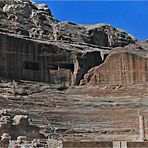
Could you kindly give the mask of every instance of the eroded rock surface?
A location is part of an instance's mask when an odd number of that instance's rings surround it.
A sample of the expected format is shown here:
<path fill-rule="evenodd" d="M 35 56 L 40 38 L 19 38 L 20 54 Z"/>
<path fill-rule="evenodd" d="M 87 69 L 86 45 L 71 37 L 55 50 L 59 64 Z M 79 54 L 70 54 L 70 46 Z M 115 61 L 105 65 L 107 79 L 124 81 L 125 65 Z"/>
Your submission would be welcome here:
<path fill-rule="evenodd" d="M 111 85 L 120 86 L 125 86 L 132 85 L 138 83 L 147 83 L 148 79 L 147 68 L 148 55 L 147 50 L 147 46 L 143 46 L 146 48 L 142 48 L 142 46 L 138 45 L 130 45 L 123 48 L 123 47 L 114 48 L 104 62 L 104 63 L 98 66 L 94 67 L 88 71 L 88 73 L 84 75 L 84 79 L 79 83 L 82 85 L 86 85 L 84 84 L 103 86 Z"/>
<path fill-rule="evenodd" d="M 6 138 L 6 135 L 6 134 L 3 133 L 8 133 L 7 135 L 8 135 L 9 134 L 8 138 L 14 140 L 12 139 L 16 139 L 16 137 L 21 136 L 25 136 L 30 140 L 36 138 L 41 138 L 41 139 L 45 137 L 39 132 L 40 130 L 39 128 L 30 123 L 30 122 L 27 116 L 25 115 L 10 115 L 12 114 L 6 111 L 8 110 L 1 110 L 0 113 L 0 135 L 4 135 L 2 137 Z"/>
<path fill-rule="evenodd" d="M 112 49 L 114 47 L 122 47 L 131 43 L 135 43 L 136 39 L 131 35 L 125 32 L 110 25 L 104 24 L 88 25 L 76 24 L 69 22 L 61 22 L 57 20 L 53 17 L 49 8 L 44 4 L 38 4 L 32 1 L 28 0 L 17 0 L 11 1 L 3 0 L 0 4 L 0 41 L 1 45 L 0 50 L 0 60 L 2 64 L 0 64 L 0 76 L 3 77 L 18 80 L 16 79 L 21 79 L 47 82 L 51 84 L 55 84 L 60 83 L 63 85 L 78 85 L 85 75 L 90 69 L 103 63 L 105 59 Z"/>
<path fill-rule="evenodd" d="M 49 8 L 44 4 L 38 4 L 29 0 L 23 1 L 25 0 L 15 1 L 5 1 L 5 0 L 0 2 L 0 17 L 1 19 L 0 24 L 0 28 L 4 28 L 7 29 L 3 31 L 6 31 L 11 32 L 15 34 L 19 34 L 23 35 L 40 39 L 55 40 L 65 40 L 71 42 L 78 42 L 91 44 L 108 47 L 120 46 L 124 46 L 130 43 L 133 43 L 136 39 L 127 33 L 114 27 L 110 25 L 105 24 L 91 25 L 82 25 L 76 24 L 69 22 L 61 22 L 57 20 L 53 17 Z"/>
<path fill-rule="evenodd" d="M 148 96 L 147 92 L 148 88 L 147 83 L 148 79 L 147 72 L 147 54 L 148 48 L 147 41 L 138 41 L 131 35 L 110 25 L 105 24 L 89 25 L 76 24 L 69 22 L 60 22 L 53 17 L 50 10 L 47 5 L 37 4 L 29 0 L 1 0 L 0 3 L 0 87 L 0 108 L 9 110 L 9 112 L 1 112 L 0 117 L 0 135 L 8 139 L 11 137 L 20 141 L 26 139 L 23 136 L 34 138 L 43 136 L 58 140 L 67 141 L 71 140 L 75 141 L 86 140 L 92 141 L 110 140 L 135 140 L 138 135 L 137 111 L 141 109 L 146 117 L 147 115 Z M 80 85 L 86 85 L 83 87 L 78 86 L 68 88 L 67 86 Z M 42 142 L 34 140 L 36 146 Z M 48 83 L 38 83 L 34 81 L 42 81 Z M 30 80 L 35 82 L 25 81 L 22 80 Z M 31 124 L 28 118 L 32 119 Z M 40 136 L 40 128 L 42 133 Z"/>
<path fill-rule="evenodd" d="M 11 93 L 12 87 L 9 91 L 5 88 L 10 88 L 11 85 L 15 85 L 11 82 L 4 82 L 0 84 L 6 90 L 2 93 L 0 93 L 0 108 L 9 110 L 9 114 L 11 113 L 12 116 L 11 121 L 15 115 L 27 115 L 31 119 L 31 123 L 40 128 L 43 135 L 52 139 L 63 141 L 78 141 L 82 140 L 95 141 L 101 141 L 126 140 L 130 141 L 135 140 L 138 136 L 139 132 L 138 125 L 138 110 L 140 109 L 142 113 L 145 117 L 146 122 L 148 113 L 147 107 L 148 103 L 147 100 L 148 92 L 147 94 L 148 85 L 137 85 L 129 87 L 123 87 L 119 88 L 113 87 L 101 87 L 103 88 L 95 87 L 75 87 L 62 91 L 57 90 L 53 85 L 49 86 L 45 83 L 41 83 L 29 82 L 24 81 L 22 82 L 17 82 L 18 88 L 24 91 L 31 92 L 27 95 L 17 94 Z M 22 133 L 17 136 L 24 136 Z M 5 131 L 2 133 L 6 133 L 9 131 Z M 148 132 L 146 128 L 146 135 Z"/>

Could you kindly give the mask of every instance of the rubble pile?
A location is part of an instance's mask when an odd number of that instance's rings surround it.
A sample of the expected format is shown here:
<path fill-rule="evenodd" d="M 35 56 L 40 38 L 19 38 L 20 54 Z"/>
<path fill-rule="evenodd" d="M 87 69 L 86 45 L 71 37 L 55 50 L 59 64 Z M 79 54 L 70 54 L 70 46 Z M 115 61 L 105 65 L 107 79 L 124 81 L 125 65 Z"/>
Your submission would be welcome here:
<path fill-rule="evenodd" d="M 1 110 L 0 117 L 0 135 L 2 135 L 2 140 L 6 137 L 8 137 L 8 139 L 12 139 L 13 140 L 20 136 L 25 136 L 29 139 L 36 138 L 43 138 L 44 136 L 40 133 L 40 129 L 34 125 L 30 123 L 30 122 L 27 116 L 25 115 L 12 115 L 5 110 Z M 6 133 L 8 134 L 5 134 Z"/>

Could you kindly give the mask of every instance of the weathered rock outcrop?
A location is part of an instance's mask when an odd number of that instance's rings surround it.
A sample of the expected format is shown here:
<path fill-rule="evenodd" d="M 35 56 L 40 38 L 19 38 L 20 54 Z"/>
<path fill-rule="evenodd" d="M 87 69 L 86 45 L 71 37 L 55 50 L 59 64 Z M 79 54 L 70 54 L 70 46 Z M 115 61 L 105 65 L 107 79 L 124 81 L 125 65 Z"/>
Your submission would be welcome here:
<path fill-rule="evenodd" d="M 41 41 L 29 38 L 25 38 L 20 36 L 15 36 L 10 34 L 0 33 L 0 45 L 1 43 L 0 52 L 1 57 L 0 59 L 1 63 L 0 64 L 0 76 L 3 77 L 17 80 L 22 79 L 27 80 L 42 81 L 47 82 L 53 84 L 60 84 L 58 83 L 65 84 L 63 83 L 70 85 L 79 84 L 79 82 L 82 78 L 85 73 L 91 68 L 100 64 L 103 60 L 106 54 L 110 53 L 110 48 L 105 48 L 93 47 L 86 45 L 69 44 L 62 42 L 53 42 Z M 8 42 L 10 44 L 4 44 Z"/>
<path fill-rule="evenodd" d="M 136 39 L 127 33 L 116 28 L 110 25 L 103 24 L 93 25 L 80 25 L 68 22 L 61 22 L 55 19 L 52 15 L 50 9 L 46 6 L 48 5 L 41 4 L 37 4 L 33 2 L 30 0 L 15 0 L 11 1 L 3 0 L 0 3 L 0 28 L 4 28 L 9 32 L 11 32 L 15 34 L 19 34 L 23 35 L 40 39 L 55 40 L 64 40 L 72 42 L 80 42 L 92 44 L 102 46 L 110 47 L 119 46 L 123 46 L 134 42 Z"/>
<path fill-rule="evenodd" d="M 39 127 L 35 126 L 36 125 L 31 124 L 27 116 L 25 115 L 16 115 L 14 116 L 9 113 L 8 112 L 4 110 L 0 110 L 0 135 L 3 135 L 3 133 L 9 133 L 9 134 L 11 138 L 11 139 L 15 139 L 19 136 L 26 136 L 29 140 L 31 139 L 33 140 L 35 138 L 44 138 L 44 136 L 38 131 L 40 131 Z"/>
<path fill-rule="evenodd" d="M 120 47 L 113 49 L 109 56 L 107 58 L 104 63 L 96 67 L 94 67 L 88 71 L 88 73 L 84 75 L 84 79 L 80 81 L 81 85 L 87 84 L 92 85 L 106 86 L 107 85 L 117 85 L 121 86 L 130 85 L 138 83 L 146 83 L 148 80 L 148 75 L 147 71 L 148 67 L 148 54 L 141 46 L 135 45 L 129 45 L 131 46 L 123 47 L 125 48 Z"/>
<path fill-rule="evenodd" d="M 0 45 L 1 43 L 0 52 L 0 76 L 5 78 L 30 80 L 47 82 L 53 84 L 76 85 L 80 84 L 114 85 L 139 83 L 140 82 L 145 82 L 144 74 L 137 73 L 138 70 L 141 70 L 142 66 L 138 67 L 134 66 L 135 62 L 145 61 L 145 57 L 142 56 L 140 61 L 139 54 L 139 48 L 144 51 L 141 53 L 146 53 L 147 46 L 145 42 L 139 42 L 131 35 L 110 25 L 104 24 L 88 25 L 76 24 L 69 22 L 61 22 L 53 17 L 50 10 L 47 5 L 34 3 L 30 0 L 15 0 L 11 1 L 7 0 L 2 0 L 0 3 Z M 124 48 L 118 48 L 116 55 L 114 52 L 109 52 L 116 47 L 122 47 Z M 127 68 L 128 66 L 127 72 L 124 72 L 123 65 L 123 61 Z M 142 69 L 142 73 L 145 73 L 146 69 Z M 138 75 L 144 76 L 140 79 Z M 127 45 L 132 44 L 132 47 Z M 127 51 L 132 48 L 132 51 Z M 115 67 L 118 72 L 115 72 Z"/>
<path fill-rule="evenodd" d="M 105 24 L 87 25 L 80 25 L 74 24 L 67 22 L 63 22 L 65 23 L 58 22 L 60 23 L 56 24 L 56 29 L 59 36 L 58 35 L 57 39 L 68 40 L 74 42 L 78 42 L 92 44 L 100 46 L 109 47 L 124 46 L 130 43 L 134 43 L 136 39 L 127 33 L 114 27 L 110 25 Z"/>
<path fill-rule="evenodd" d="M 139 133 L 138 128 L 137 112 L 141 111 L 147 121 L 148 114 L 147 110 L 148 102 L 148 84 L 144 84 L 148 82 L 148 76 L 147 72 L 148 66 L 148 46 L 147 41 L 136 41 L 136 39 L 127 33 L 113 27 L 114 26 L 104 24 L 90 25 L 80 25 L 68 22 L 61 22 L 55 19 L 46 5 L 39 5 L 29 0 L 0 0 L 0 108 L 8 111 L 0 111 L 0 147 L 19 147 L 22 145 L 28 147 L 61 147 L 64 140 L 63 145 L 69 147 L 75 145 L 74 141 L 99 141 L 91 144 L 90 147 L 96 145 L 102 147 L 103 145 L 112 147 L 113 142 L 98 142 L 101 141 L 118 141 L 122 144 L 120 141 L 132 141 L 136 140 Z M 96 87 L 79 86 L 67 88 L 68 85 L 79 85 L 96 85 Z M 87 142 L 79 142 L 77 146 L 88 146 Z M 35 140 L 43 137 L 48 137 L 48 140 Z M 43 81 L 49 83 L 35 82 L 37 81 Z M 133 85 L 129 87 L 119 87 L 122 86 Z M 98 86 L 104 86 L 100 90 Z M 37 138 L 31 142 L 27 141 Z M 148 129 L 146 128 L 146 134 L 148 133 Z M 121 88 L 119 89 L 111 89 L 113 88 Z M 30 122 L 29 118 L 33 119 Z M 145 83 L 140 85 L 138 83 Z M 10 139 L 15 141 L 9 141 Z"/>
<path fill-rule="evenodd" d="M 50 36 L 52 34 L 53 30 L 51 26 L 51 25 L 54 21 L 57 22 L 59 22 L 57 20 L 53 18 L 51 14 L 50 9 L 48 9 L 47 5 L 43 5 L 41 4 L 37 5 L 37 4 L 29 0 L 16 0 L 12 1 L 8 0 L 9 1 L 5 0 L 1 2 L 0 9 L 0 17 L 1 19 L 0 24 L 0 28 L 4 28 L 9 32 L 11 32 L 15 34 L 19 34 L 32 37 L 45 38 L 50 38 L 47 36 Z"/>

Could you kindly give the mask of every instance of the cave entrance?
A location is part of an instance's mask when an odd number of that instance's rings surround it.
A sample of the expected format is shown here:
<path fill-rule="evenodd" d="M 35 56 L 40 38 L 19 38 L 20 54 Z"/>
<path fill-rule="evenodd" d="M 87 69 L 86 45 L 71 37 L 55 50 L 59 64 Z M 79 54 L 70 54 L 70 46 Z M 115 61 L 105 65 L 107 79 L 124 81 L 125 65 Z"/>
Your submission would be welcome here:
<path fill-rule="evenodd" d="M 96 29 L 92 30 L 89 31 L 90 38 L 89 42 L 90 44 L 94 44 L 99 46 L 108 47 L 108 35 L 103 31 L 99 31 Z"/>
<path fill-rule="evenodd" d="M 38 62 L 26 61 L 23 63 L 23 67 L 25 70 L 29 70 L 38 71 L 39 69 L 39 63 Z"/>
<path fill-rule="evenodd" d="M 74 72 L 74 64 L 66 63 L 62 63 L 58 64 L 59 69 L 60 68 L 67 69 L 71 70 L 71 72 Z"/>
<path fill-rule="evenodd" d="M 59 63 L 55 64 L 52 64 L 48 65 L 49 77 L 49 83 L 54 84 L 56 84 L 69 85 L 67 86 L 71 85 L 73 76 L 74 68 L 74 64 L 72 63 Z"/>

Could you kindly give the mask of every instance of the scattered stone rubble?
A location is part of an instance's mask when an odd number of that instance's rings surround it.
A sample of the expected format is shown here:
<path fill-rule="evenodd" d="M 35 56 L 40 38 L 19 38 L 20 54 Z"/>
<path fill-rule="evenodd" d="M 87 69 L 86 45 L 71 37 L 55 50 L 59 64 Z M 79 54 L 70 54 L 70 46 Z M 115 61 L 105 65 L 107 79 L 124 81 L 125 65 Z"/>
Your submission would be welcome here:
<path fill-rule="evenodd" d="M 30 139 L 34 137 L 35 138 L 44 138 L 44 136 L 40 133 L 40 129 L 37 127 L 31 124 L 27 116 L 25 115 L 16 115 L 13 117 L 9 112 L 8 114 L 6 110 L 2 110 L 0 114 L 0 135 L 2 135 L 2 139 L 8 137 L 8 139 L 16 139 L 16 137 L 21 136 L 25 136 Z"/>
<path fill-rule="evenodd" d="M 29 148 L 27 147 L 32 148 L 39 148 L 37 147 L 42 148 L 63 148 L 63 145 L 61 141 L 58 141 L 53 139 L 49 140 L 51 139 L 46 140 L 44 139 L 45 140 L 35 139 L 32 141 L 28 141 L 26 140 L 22 137 L 17 137 L 19 138 L 15 141 L 11 141 L 10 139 L 9 143 L 8 148 L 16 147 L 20 147 Z"/>
<path fill-rule="evenodd" d="M 96 141 L 104 140 L 108 141 L 121 140 L 136 140 L 138 137 L 138 127 L 137 110 L 141 108 L 145 117 L 145 121 L 147 121 L 147 93 L 148 85 L 137 85 L 130 87 L 126 88 L 122 87 L 117 89 L 109 88 L 90 87 L 86 86 L 82 87 L 73 87 L 62 91 L 57 89 L 56 90 L 57 86 L 49 85 L 45 83 L 32 82 L 26 81 L 15 82 L 7 81 L 3 81 L 3 84 L 1 81 L 1 89 L 4 89 L 3 93 L 0 93 L 0 108 L 5 109 L 2 113 L 1 117 L 3 128 L 5 130 L 1 130 L 0 137 L 4 133 L 8 133 L 11 138 L 11 144 L 16 144 L 16 142 L 26 138 L 25 142 L 27 146 L 28 145 L 33 143 L 28 140 L 34 141 L 32 139 L 40 139 L 41 143 L 48 140 L 69 141 L 80 141 L 86 140 L 93 141 L 98 140 Z M 29 134 L 33 127 L 38 127 L 36 131 L 38 136 L 38 132 L 45 137 L 43 141 L 42 138 L 34 137 Z M 12 87 L 17 85 L 17 91 L 22 90 L 30 93 L 26 94 L 12 93 L 14 88 Z M 31 118 L 31 125 L 28 125 L 27 117 Z M 23 121 L 25 124 L 18 125 Z M 19 131 L 20 128 L 26 131 Z M 5 89 L 9 87 L 10 90 Z M 148 132 L 146 128 L 146 133 Z"/>
<path fill-rule="evenodd" d="M 15 115 L 12 119 L 12 115 L 9 114 L 7 110 L 0 110 L 0 136 L 1 134 L 0 143 L 0 147 L 6 148 L 5 147 L 11 148 L 14 147 L 22 147 L 20 146 L 29 147 L 39 147 L 50 148 L 48 147 L 55 148 L 62 148 L 62 143 L 63 142 L 52 139 L 47 139 L 49 138 L 44 136 L 39 132 L 39 128 L 31 124 L 27 116 L 25 115 Z"/>

